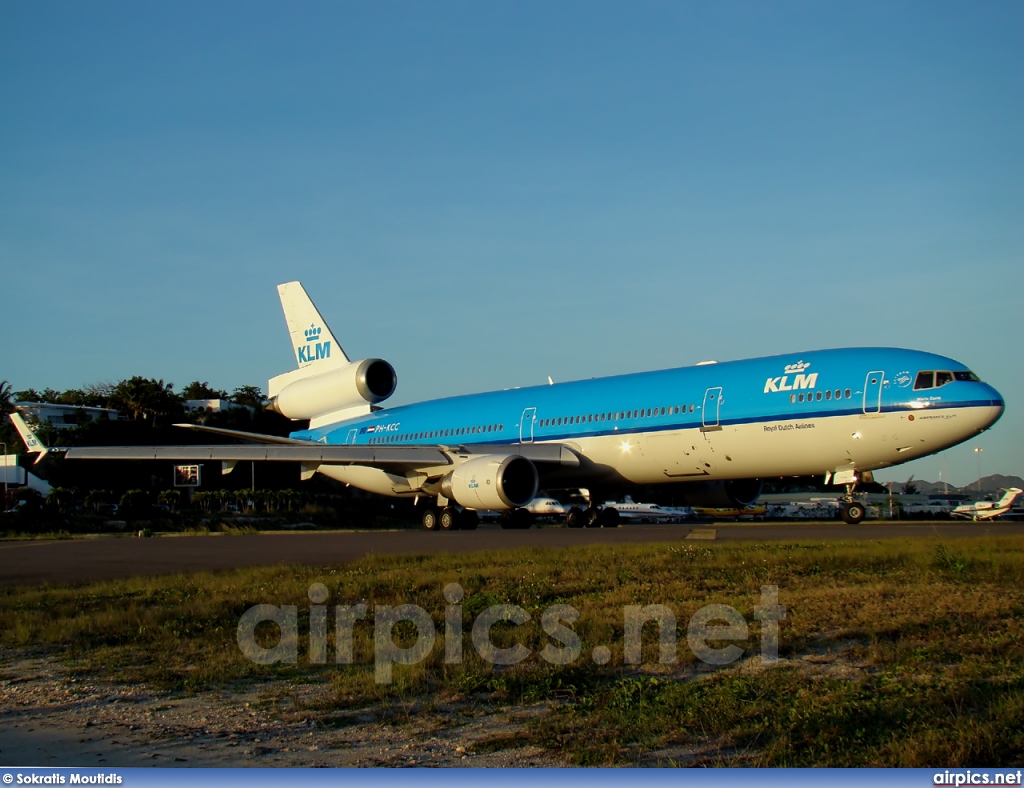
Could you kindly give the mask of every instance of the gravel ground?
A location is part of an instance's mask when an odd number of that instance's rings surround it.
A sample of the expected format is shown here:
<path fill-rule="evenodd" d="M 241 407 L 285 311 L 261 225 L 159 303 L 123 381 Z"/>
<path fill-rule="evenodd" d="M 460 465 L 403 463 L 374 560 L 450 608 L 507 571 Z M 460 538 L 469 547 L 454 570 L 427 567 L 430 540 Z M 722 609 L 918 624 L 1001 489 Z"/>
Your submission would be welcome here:
<path fill-rule="evenodd" d="M 325 687 L 268 682 L 237 691 L 223 690 L 187 695 L 162 693 L 144 685 L 127 686 L 95 679 L 70 676 L 52 656 L 7 653 L 0 671 L 0 765 L 45 766 L 396 766 L 549 767 L 566 765 L 556 754 L 531 747 L 474 753 L 473 745 L 491 737 L 512 735 L 530 719 L 550 712 L 550 703 L 511 708 L 494 706 L 482 698 L 424 709 L 412 704 L 327 713 L 307 709 Z"/>

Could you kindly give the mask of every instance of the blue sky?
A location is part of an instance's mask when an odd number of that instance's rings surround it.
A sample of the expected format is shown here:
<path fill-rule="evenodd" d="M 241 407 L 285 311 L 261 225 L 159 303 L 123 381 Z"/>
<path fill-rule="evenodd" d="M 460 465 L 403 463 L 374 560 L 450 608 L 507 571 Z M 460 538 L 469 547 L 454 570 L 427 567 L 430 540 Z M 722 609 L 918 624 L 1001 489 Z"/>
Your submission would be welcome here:
<path fill-rule="evenodd" d="M 5 292 L 0 376 L 17 388 L 74 387 L 141 374 L 184 385 L 197 378 L 226 389 L 265 381 L 293 365 L 274 285 L 301 279 L 352 356 L 388 358 L 400 375 L 394 403 L 528 384 L 836 346 L 891 345 L 939 352 L 964 362 L 1004 393 L 1009 407 L 1000 424 L 976 441 L 882 475 L 967 483 L 980 472 L 1024 475 L 1021 286 L 1024 280 L 1024 7 L 1018 2 L 298 3 L 1 3 L 0 13 L 0 258 Z"/>

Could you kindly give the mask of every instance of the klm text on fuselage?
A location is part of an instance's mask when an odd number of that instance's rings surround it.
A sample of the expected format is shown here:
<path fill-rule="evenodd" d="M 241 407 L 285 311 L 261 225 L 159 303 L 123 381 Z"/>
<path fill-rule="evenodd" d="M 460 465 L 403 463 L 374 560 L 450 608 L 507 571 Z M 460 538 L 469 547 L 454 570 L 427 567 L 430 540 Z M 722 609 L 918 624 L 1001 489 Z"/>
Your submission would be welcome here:
<path fill-rule="evenodd" d="M 767 379 L 765 384 L 764 393 L 789 391 L 811 389 L 815 387 L 818 375 L 818 373 L 813 373 L 809 374 L 796 374 L 791 384 L 789 381 L 789 376 L 787 375 Z"/>

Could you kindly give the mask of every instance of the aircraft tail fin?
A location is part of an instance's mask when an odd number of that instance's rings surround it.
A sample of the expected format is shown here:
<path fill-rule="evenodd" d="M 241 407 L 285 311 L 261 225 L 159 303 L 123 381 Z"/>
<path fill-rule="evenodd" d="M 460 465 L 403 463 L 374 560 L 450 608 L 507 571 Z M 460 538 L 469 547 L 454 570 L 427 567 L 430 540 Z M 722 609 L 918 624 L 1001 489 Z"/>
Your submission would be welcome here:
<path fill-rule="evenodd" d="M 312 373 L 346 365 L 349 359 L 299 281 L 278 285 L 278 292 L 299 369 Z"/>
<path fill-rule="evenodd" d="M 28 453 L 40 453 L 34 463 L 39 463 L 51 450 L 43 444 L 24 420 L 20 413 L 15 412 L 10 414 L 10 418 L 26 446 Z"/>
<path fill-rule="evenodd" d="M 1012 504 L 1016 497 L 1023 492 L 1020 488 L 1013 487 L 1006 490 L 1003 497 L 996 506 L 1000 508 L 1009 508 Z"/>

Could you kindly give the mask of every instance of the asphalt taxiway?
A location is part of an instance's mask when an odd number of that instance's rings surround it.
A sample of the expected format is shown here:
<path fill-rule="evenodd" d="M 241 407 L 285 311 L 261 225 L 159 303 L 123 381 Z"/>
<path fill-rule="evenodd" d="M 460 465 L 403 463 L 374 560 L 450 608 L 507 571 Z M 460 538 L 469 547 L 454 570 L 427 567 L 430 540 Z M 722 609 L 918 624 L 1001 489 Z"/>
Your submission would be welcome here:
<path fill-rule="evenodd" d="M 376 531 L 275 533 L 234 536 L 189 536 L 138 538 L 118 537 L 48 541 L 0 541 L 0 587 L 49 584 L 76 584 L 113 579 L 287 564 L 322 566 L 349 562 L 370 554 L 425 554 L 494 551 L 521 548 L 568 548 L 585 545 L 681 542 L 700 538 L 702 544 L 730 541 L 836 541 L 917 537 L 938 537 L 945 539 L 991 535 L 1024 535 L 1024 522 L 911 523 L 867 522 L 855 526 L 838 523 L 717 523 L 629 526 L 612 529 L 575 529 L 544 527 L 521 531 L 503 530 L 489 525 L 472 532 Z"/>

